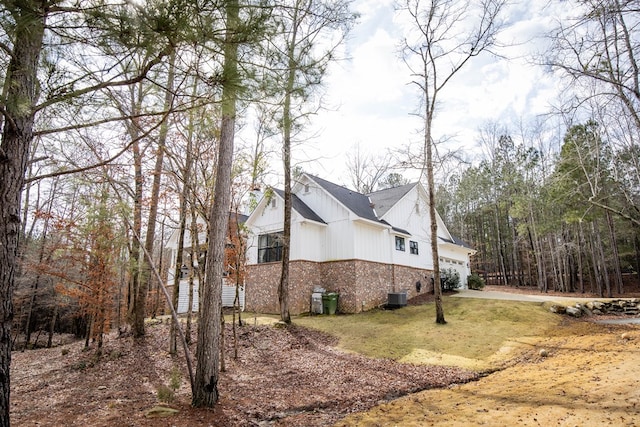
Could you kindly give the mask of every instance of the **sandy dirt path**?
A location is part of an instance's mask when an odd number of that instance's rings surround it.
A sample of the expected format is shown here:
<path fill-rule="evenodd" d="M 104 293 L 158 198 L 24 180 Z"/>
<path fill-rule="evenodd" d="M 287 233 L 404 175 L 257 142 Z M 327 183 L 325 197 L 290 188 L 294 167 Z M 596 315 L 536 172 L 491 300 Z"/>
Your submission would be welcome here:
<path fill-rule="evenodd" d="M 494 373 L 475 382 L 440 390 L 431 390 L 405 397 L 375 408 L 367 413 L 355 414 L 339 422 L 337 426 L 575 426 L 640 426 L 640 388 L 638 384 L 638 368 L 640 364 L 640 327 L 636 325 L 602 325 L 584 321 L 568 321 L 567 325 L 557 332 L 556 336 L 536 338 L 509 344 L 521 346 L 522 354 L 516 365 Z"/>

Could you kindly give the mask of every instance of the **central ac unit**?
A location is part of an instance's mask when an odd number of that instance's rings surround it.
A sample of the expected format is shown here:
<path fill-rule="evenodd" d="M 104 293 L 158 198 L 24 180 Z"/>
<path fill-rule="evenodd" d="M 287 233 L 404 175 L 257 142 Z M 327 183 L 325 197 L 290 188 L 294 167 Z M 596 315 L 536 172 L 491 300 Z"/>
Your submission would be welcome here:
<path fill-rule="evenodd" d="M 407 293 L 405 292 L 401 292 L 397 293 L 388 293 L 388 306 L 395 307 L 402 307 L 407 305 Z"/>

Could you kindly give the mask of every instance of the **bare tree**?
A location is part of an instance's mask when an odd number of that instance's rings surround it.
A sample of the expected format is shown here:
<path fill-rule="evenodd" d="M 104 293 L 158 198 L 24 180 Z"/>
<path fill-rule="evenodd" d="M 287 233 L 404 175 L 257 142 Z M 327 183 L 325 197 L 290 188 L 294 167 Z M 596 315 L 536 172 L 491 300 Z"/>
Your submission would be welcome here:
<path fill-rule="evenodd" d="M 346 164 L 353 188 L 364 195 L 372 192 L 377 189 L 378 184 L 388 173 L 391 168 L 392 157 L 389 153 L 375 155 L 367 152 L 363 152 L 359 143 L 353 146 L 351 151 L 347 153 Z"/>
<path fill-rule="evenodd" d="M 155 165 L 153 171 L 153 177 L 147 226 L 146 236 L 144 245 L 146 250 L 149 254 L 153 254 L 156 235 L 156 229 L 160 191 L 166 141 L 169 128 L 168 117 L 164 115 L 157 140 Z M 146 305 L 148 292 L 153 279 L 148 262 L 143 257 L 142 262 L 140 285 L 136 297 L 136 307 L 140 307 L 136 317 L 137 320 L 136 325 L 142 325 L 142 330 L 136 331 L 144 333 L 144 318 L 146 315 Z M 169 60 L 163 111 L 169 111 L 172 109 L 174 93 L 175 68 L 176 54 L 172 51 Z M 142 321 L 137 318 L 142 316 Z"/>
<path fill-rule="evenodd" d="M 633 1 L 607 0 L 584 0 L 576 2 L 572 18 L 559 22 L 556 31 L 549 35 L 551 43 L 545 57 L 539 61 L 552 69 L 561 71 L 567 78 L 567 86 L 573 95 L 567 103 L 561 106 L 561 112 L 567 115 L 570 126 L 575 116 L 585 111 L 591 117 L 596 117 L 603 126 L 603 133 L 608 134 L 611 143 L 617 143 L 615 168 L 619 170 L 619 192 L 625 198 L 622 207 L 615 205 L 613 198 L 606 201 L 597 192 L 588 200 L 593 205 L 611 212 L 633 223 L 635 227 L 640 227 L 640 208 L 636 190 L 640 180 L 640 164 L 638 160 L 638 141 L 637 136 L 640 131 L 640 29 L 637 24 L 638 16 L 638 4 Z"/>
<path fill-rule="evenodd" d="M 414 78 L 413 82 L 421 95 L 421 108 L 418 114 L 422 121 L 423 128 L 421 178 L 426 179 L 428 188 L 431 237 L 431 248 L 433 263 L 436 301 L 436 322 L 440 324 L 446 323 L 443 310 L 440 282 L 434 175 L 434 148 L 433 123 L 441 93 L 459 71 L 474 57 L 496 45 L 496 36 L 501 27 L 499 20 L 499 14 L 506 4 L 506 0 L 481 0 L 477 2 L 454 0 L 403 0 L 399 6 L 400 12 L 410 20 L 410 31 L 403 43 L 404 59 Z"/>
<path fill-rule="evenodd" d="M 282 136 L 284 177 L 284 227 L 282 247 L 282 260 L 281 277 L 278 290 L 281 320 L 287 324 L 291 321 L 288 307 L 289 265 L 291 230 L 291 194 L 292 180 L 291 151 L 292 143 L 310 114 L 309 105 L 313 113 L 318 108 L 313 101 L 312 95 L 322 83 L 328 65 L 335 57 L 336 50 L 353 23 L 355 16 L 349 12 L 349 2 L 342 0 L 329 1 L 319 0 L 291 0 L 283 2 L 277 9 L 278 24 L 283 28 L 282 32 L 272 39 L 269 47 L 273 52 L 273 63 L 269 64 L 269 74 L 273 82 L 271 90 L 278 106 L 277 117 Z"/>

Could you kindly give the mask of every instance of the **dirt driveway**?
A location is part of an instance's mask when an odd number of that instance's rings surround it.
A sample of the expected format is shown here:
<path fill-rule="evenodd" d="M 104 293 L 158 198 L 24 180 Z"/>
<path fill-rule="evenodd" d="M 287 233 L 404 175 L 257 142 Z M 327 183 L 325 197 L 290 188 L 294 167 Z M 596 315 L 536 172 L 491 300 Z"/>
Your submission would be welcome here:
<path fill-rule="evenodd" d="M 578 426 L 640 426 L 640 389 L 637 375 L 640 364 L 640 326 L 636 324 L 600 324 L 585 320 L 575 320 L 567 318 L 565 323 L 548 337 L 526 338 L 507 343 L 506 347 L 518 347 L 522 352 L 513 366 L 487 376 L 478 381 L 441 390 L 431 390 L 405 397 L 377 407 L 367 413 L 355 414 L 339 422 L 337 426 Z M 517 296 L 501 295 L 505 299 L 522 299 Z M 496 297 L 501 296 L 482 292 L 479 295 Z"/>

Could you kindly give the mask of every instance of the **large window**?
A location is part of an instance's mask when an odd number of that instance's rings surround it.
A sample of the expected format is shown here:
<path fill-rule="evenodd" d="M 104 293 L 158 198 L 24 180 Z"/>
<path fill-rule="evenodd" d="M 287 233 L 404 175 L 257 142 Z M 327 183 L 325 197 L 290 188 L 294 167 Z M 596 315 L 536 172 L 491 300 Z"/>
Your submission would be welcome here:
<path fill-rule="evenodd" d="M 283 235 L 282 231 L 277 233 L 272 233 L 259 235 L 258 242 L 258 263 L 263 263 L 281 261 L 282 259 L 282 243 Z"/>
<path fill-rule="evenodd" d="M 413 254 L 417 255 L 419 254 L 418 249 L 418 242 L 414 241 L 410 241 L 410 253 Z"/>
<path fill-rule="evenodd" d="M 396 250 L 401 251 L 405 251 L 405 239 L 402 237 L 396 236 L 395 238 L 395 242 Z"/>

